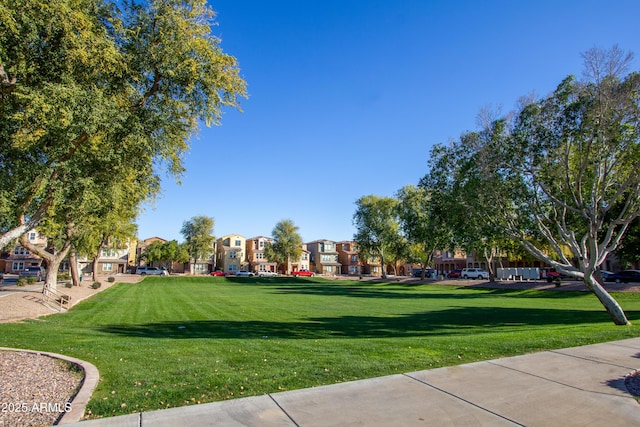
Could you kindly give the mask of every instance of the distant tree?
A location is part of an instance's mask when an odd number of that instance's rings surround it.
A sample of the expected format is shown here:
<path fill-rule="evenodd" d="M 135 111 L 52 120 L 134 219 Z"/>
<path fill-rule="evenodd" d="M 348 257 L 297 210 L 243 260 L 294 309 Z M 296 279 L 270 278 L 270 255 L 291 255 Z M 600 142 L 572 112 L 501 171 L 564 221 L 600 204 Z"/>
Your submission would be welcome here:
<path fill-rule="evenodd" d="M 172 272 L 172 267 L 174 262 L 184 263 L 189 261 L 190 257 L 186 245 L 181 245 L 175 239 L 167 242 L 155 241 L 148 245 L 143 254 L 144 258 L 149 264 L 158 263 L 164 268 L 171 272 Z"/>
<path fill-rule="evenodd" d="M 0 11 L 0 139 L 0 241 L 0 248 L 32 228 L 46 229 L 53 240 L 62 235 L 56 231 L 66 227 L 70 233 L 83 218 L 82 197 L 90 197 L 95 188 L 106 183 L 129 183 L 136 186 L 139 200 L 151 200 L 159 191 L 159 166 L 177 177 L 183 170 L 182 157 L 201 121 L 208 125 L 219 123 L 223 106 L 238 107 L 238 98 L 246 95 L 246 83 L 241 79 L 235 58 L 222 52 L 219 40 L 210 33 L 214 14 L 204 0 L 143 0 L 139 1 L 89 0 L 68 1 L 16 0 L 3 2 Z"/>
<path fill-rule="evenodd" d="M 193 274 L 194 263 L 199 260 L 202 260 L 208 257 L 213 253 L 215 237 L 213 236 L 214 218 L 203 216 L 197 216 L 189 220 L 184 222 L 180 233 L 184 236 L 186 249 L 192 261 L 191 272 Z"/>
<path fill-rule="evenodd" d="M 271 244 L 265 245 L 265 256 L 269 261 L 287 265 L 285 274 L 290 274 L 292 260 L 300 258 L 302 251 L 302 239 L 298 232 L 299 228 L 289 219 L 284 219 L 277 223 L 272 231 L 271 235 L 273 240 Z"/>
<path fill-rule="evenodd" d="M 396 207 L 398 203 L 396 199 L 389 197 L 381 197 L 372 195 L 362 197 L 356 201 L 356 211 L 353 217 L 353 223 L 356 229 L 354 236 L 354 240 L 361 249 L 370 256 L 378 259 L 383 266 L 382 273 L 382 277 L 386 279 L 386 263 L 391 255 L 398 251 L 398 243 L 402 238 L 399 229 Z"/>
<path fill-rule="evenodd" d="M 410 185 L 405 186 L 397 193 L 398 203 L 397 208 L 401 229 L 411 248 L 409 252 L 411 259 L 420 263 L 422 267 L 421 279 L 425 278 L 426 269 L 432 266 L 434 253 L 437 250 L 447 249 L 451 246 L 452 234 L 446 223 L 448 213 L 445 209 L 446 195 L 440 193 L 438 188 L 431 188 L 424 184 L 421 188 Z"/>

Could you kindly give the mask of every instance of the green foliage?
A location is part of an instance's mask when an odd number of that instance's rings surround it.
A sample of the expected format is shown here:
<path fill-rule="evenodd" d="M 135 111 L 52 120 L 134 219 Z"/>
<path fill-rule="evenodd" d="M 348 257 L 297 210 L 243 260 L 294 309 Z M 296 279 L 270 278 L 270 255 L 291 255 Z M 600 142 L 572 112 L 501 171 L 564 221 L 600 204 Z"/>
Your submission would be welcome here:
<path fill-rule="evenodd" d="M 102 378 L 87 407 L 88 417 L 106 417 L 186 405 L 190 402 L 209 402 L 270 393 L 395 374 L 639 336 L 640 326 L 613 328 L 594 296 L 580 292 L 518 291 L 459 288 L 433 285 L 412 286 L 344 280 L 266 278 L 243 278 L 241 286 L 236 279 L 217 277 L 214 285 L 210 277 L 148 277 L 139 284 L 117 284 L 80 303 L 67 313 L 48 316 L 35 321 L 0 324 L 0 340 L 5 347 L 34 348 L 91 361 L 98 369 Z M 634 321 L 640 319 L 640 294 L 624 292 L 619 299 Z"/>
<path fill-rule="evenodd" d="M 115 281 L 115 277 L 111 276 L 107 278 L 107 281 L 110 283 L 114 283 Z"/>
<path fill-rule="evenodd" d="M 3 166 L 0 176 L 0 225 L 8 232 L 0 236 L 0 243 L 18 236 L 8 233 L 22 230 L 19 226 L 26 220 L 26 226 L 42 228 L 50 238 L 70 239 L 63 230 L 86 221 L 98 224 L 115 205 L 128 218 L 134 217 L 140 202 L 153 199 L 159 190 L 159 171 L 163 168 L 176 177 L 183 171 L 182 157 L 200 122 L 219 124 L 223 106 L 239 107 L 238 99 L 246 94 L 246 83 L 240 78 L 236 59 L 222 52 L 219 40 L 211 35 L 214 14 L 204 0 L 123 2 L 104 0 L 55 1 L 17 0 L 3 3 L 0 16 L 0 71 L 2 81 L 0 103 L 0 140 L 7 142 L 0 153 L 0 162 Z"/>
<path fill-rule="evenodd" d="M 400 233 L 400 228 L 397 213 L 397 200 L 390 197 L 380 197 L 372 195 L 362 197 L 356 201 L 356 211 L 353 217 L 353 223 L 356 229 L 354 239 L 360 250 L 367 258 L 371 257 L 378 258 L 383 267 L 383 277 L 386 277 L 385 266 L 386 262 L 394 260 L 399 257 L 407 246 Z"/>
<path fill-rule="evenodd" d="M 215 238 L 213 235 L 214 219 L 206 216 L 198 216 L 184 222 L 182 227 L 181 232 L 185 239 L 186 249 L 191 259 L 196 260 L 204 259 L 211 256 L 213 252 Z M 177 250 L 177 246 L 172 245 L 166 249 L 177 251 L 171 255 L 178 256 Z"/>
<path fill-rule="evenodd" d="M 28 278 L 18 278 L 16 281 L 16 286 L 19 287 L 23 287 L 29 283 L 27 279 Z"/>
<path fill-rule="evenodd" d="M 292 260 L 298 260 L 302 253 L 302 239 L 298 232 L 299 228 L 294 224 L 292 220 L 284 219 L 277 223 L 272 231 L 273 243 L 265 245 L 265 257 L 270 261 L 286 265 L 286 273 L 288 274 Z"/>
<path fill-rule="evenodd" d="M 93 289 L 97 289 L 101 287 L 101 282 L 94 282 L 89 286 Z"/>

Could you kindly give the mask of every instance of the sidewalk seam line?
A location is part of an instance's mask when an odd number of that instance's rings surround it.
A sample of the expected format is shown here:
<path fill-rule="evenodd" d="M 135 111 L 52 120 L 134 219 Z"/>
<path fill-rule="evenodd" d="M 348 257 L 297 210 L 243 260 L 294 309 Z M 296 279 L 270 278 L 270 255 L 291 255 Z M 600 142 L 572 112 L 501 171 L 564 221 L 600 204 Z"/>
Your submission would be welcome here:
<path fill-rule="evenodd" d="M 603 364 L 626 369 L 635 370 L 635 368 L 605 361 L 599 360 L 594 359 L 582 356 L 572 354 L 564 353 L 560 350 L 550 350 L 549 352 L 564 356 L 566 356 L 574 358 L 588 361 L 600 364 Z M 627 347 L 621 346 L 624 348 L 629 348 Z M 606 343 L 601 343 L 604 344 Z"/>
<path fill-rule="evenodd" d="M 279 403 L 273 396 L 272 394 L 268 394 L 269 397 L 291 421 L 296 427 L 300 427 L 300 426 L 293 418 Z"/>
<path fill-rule="evenodd" d="M 519 426 L 525 427 L 525 425 L 493 411 L 483 407 L 475 403 L 454 394 L 438 387 L 423 380 L 413 377 L 408 374 L 401 374 L 409 378 L 432 388 L 436 390 L 446 394 L 458 400 L 460 400 L 477 408 L 483 411 L 487 412 L 500 418 L 515 424 Z"/>
<path fill-rule="evenodd" d="M 496 363 L 492 361 L 487 361 L 492 365 L 507 369 L 537 378 L 577 390 L 587 393 L 590 393 L 608 396 L 624 398 L 630 399 L 629 398 L 633 399 L 633 396 L 621 396 L 616 394 L 597 391 L 589 390 L 568 384 L 555 380 L 531 373 L 507 366 Z M 611 365 L 613 366 L 620 367 L 617 365 Z M 590 359 L 584 359 L 589 360 Z"/>

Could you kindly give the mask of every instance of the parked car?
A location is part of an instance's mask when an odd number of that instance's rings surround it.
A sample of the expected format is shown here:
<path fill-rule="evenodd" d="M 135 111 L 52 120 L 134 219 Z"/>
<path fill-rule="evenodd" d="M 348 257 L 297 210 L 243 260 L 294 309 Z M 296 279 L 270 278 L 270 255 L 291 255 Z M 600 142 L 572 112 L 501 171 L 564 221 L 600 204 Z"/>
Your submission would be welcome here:
<path fill-rule="evenodd" d="M 430 268 L 425 270 L 425 278 L 434 278 L 435 274 L 435 270 Z M 413 269 L 413 277 L 422 277 L 422 269 Z"/>
<path fill-rule="evenodd" d="M 614 281 L 617 283 L 640 282 L 640 270 L 626 270 L 615 273 L 609 279 L 610 281 Z"/>
<path fill-rule="evenodd" d="M 614 273 L 609 271 L 603 270 L 600 271 L 603 280 L 606 281 L 611 281 L 611 277 L 615 274 Z"/>
<path fill-rule="evenodd" d="M 298 270 L 293 272 L 292 275 L 297 278 L 297 277 L 302 276 L 307 277 L 311 277 L 315 276 L 315 273 L 307 270 L 302 269 L 304 270 Z"/>
<path fill-rule="evenodd" d="M 256 275 L 252 272 L 244 270 L 240 270 L 235 273 L 236 278 L 237 277 L 252 277 Z"/>
<path fill-rule="evenodd" d="M 488 279 L 490 274 L 486 271 L 482 269 L 478 268 L 464 268 L 461 272 L 461 277 L 465 279 Z"/>
<path fill-rule="evenodd" d="M 28 278 L 33 277 L 37 279 L 37 281 L 43 281 L 45 277 L 46 273 L 44 268 L 40 266 L 28 266 L 19 272 L 19 278 Z"/>
<path fill-rule="evenodd" d="M 542 279 L 546 279 L 546 281 L 550 283 L 554 281 L 554 280 L 561 279 L 562 277 L 561 273 L 560 273 L 554 268 L 546 268 L 546 267 L 540 269 L 540 278 Z"/>
<path fill-rule="evenodd" d="M 453 269 L 455 270 L 451 270 L 447 275 L 447 278 L 460 278 L 461 276 L 462 269 Z"/>
<path fill-rule="evenodd" d="M 223 271 L 218 270 L 211 272 L 211 276 L 217 276 L 222 277 L 226 276 L 226 273 Z"/>
<path fill-rule="evenodd" d="M 139 266 L 136 271 L 136 274 L 143 275 L 151 275 L 168 276 L 169 274 L 167 270 L 156 267 Z"/>
<path fill-rule="evenodd" d="M 276 277 L 277 275 L 277 273 L 276 272 L 268 271 L 259 271 L 258 274 L 259 277 Z"/>

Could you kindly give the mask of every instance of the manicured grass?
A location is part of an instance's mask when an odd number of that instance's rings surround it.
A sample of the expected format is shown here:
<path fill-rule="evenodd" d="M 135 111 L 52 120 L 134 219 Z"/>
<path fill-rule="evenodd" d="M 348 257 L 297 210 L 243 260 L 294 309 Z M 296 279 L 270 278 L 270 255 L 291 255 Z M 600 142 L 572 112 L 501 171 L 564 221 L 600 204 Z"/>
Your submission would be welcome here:
<path fill-rule="evenodd" d="M 139 284 L 118 284 L 65 313 L 18 324 L 0 324 L 0 345 L 60 353 L 86 360 L 96 365 L 102 378 L 87 409 L 93 418 L 254 395 L 490 359 L 536 351 L 640 336 L 640 326 L 616 327 L 593 295 L 587 293 L 489 290 L 430 285 L 376 284 L 354 281 L 327 281 L 322 279 L 149 277 Z M 640 294 L 615 294 L 631 321 L 640 325 Z"/>

